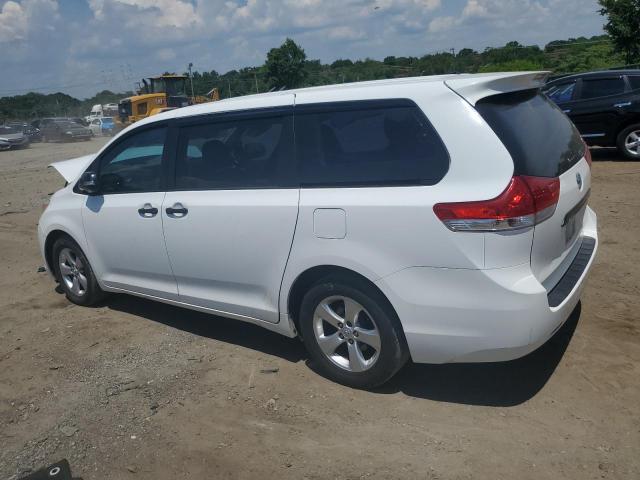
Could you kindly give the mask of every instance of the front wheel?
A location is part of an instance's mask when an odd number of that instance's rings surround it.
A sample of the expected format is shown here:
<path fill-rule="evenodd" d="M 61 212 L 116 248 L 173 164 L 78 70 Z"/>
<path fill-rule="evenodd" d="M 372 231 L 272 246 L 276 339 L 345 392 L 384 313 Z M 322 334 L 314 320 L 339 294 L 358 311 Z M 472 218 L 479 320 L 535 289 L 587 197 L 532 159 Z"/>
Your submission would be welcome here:
<path fill-rule="evenodd" d="M 105 294 L 100 288 L 92 269 L 85 255 L 77 243 L 68 237 L 62 237 L 55 242 L 52 249 L 52 258 L 55 263 L 54 267 L 56 275 L 65 294 L 68 300 L 78 305 L 85 306 L 90 306 L 96 304 L 104 298 Z"/>
<path fill-rule="evenodd" d="M 320 281 L 307 292 L 303 299 L 300 311 L 300 326 L 305 345 L 319 371 L 329 378 L 340 383 L 358 388 L 370 388 L 378 386 L 390 379 L 405 363 L 409 357 L 406 345 L 397 316 L 391 307 L 379 293 L 365 282 L 357 279 L 344 279 L 337 277 L 329 277 Z"/>
<path fill-rule="evenodd" d="M 631 160 L 640 160 L 640 124 L 634 124 L 621 131 L 617 139 L 617 146 L 621 153 L 627 158 Z"/>

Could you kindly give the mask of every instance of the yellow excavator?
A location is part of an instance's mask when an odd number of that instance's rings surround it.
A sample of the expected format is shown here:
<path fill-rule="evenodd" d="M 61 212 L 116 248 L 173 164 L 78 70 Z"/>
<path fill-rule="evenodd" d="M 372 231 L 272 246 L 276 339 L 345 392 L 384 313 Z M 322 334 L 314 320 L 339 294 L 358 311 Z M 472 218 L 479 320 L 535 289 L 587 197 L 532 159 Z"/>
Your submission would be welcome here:
<path fill-rule="evenodd" d="M 123 127 L 147 117 L 170 109 L 219 100 L 219 94 L 218 89 L 214 88 L 205 96 L 195 96 L 191 97 L 186 94 L 186 82 L 189 77 L 182 75 L 172 75 L 167 74 L 156 77 L 144 78 L 136 95 L 120 100 L 118 107 L 118 123 Z"/>

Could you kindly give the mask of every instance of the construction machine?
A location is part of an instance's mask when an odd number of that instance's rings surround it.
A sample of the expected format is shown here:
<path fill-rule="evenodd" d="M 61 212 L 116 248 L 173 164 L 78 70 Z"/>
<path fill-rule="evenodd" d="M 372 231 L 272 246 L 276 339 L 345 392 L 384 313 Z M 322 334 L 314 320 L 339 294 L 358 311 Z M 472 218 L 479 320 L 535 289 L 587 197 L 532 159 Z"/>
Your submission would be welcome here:
<path fill-rule="evenodd" d="M 186 94 L 186 81 L 189 76 L 165 74 L 160 76 L 143 79 L 137 94 L 121 100 L 118 105 L 118 121 L 122 127 L 147 117 L 170 109 L 219 100 L 219 94 L 217 89 L 213 89 L 207 96 L 197 96 L 191 97 Z"/>

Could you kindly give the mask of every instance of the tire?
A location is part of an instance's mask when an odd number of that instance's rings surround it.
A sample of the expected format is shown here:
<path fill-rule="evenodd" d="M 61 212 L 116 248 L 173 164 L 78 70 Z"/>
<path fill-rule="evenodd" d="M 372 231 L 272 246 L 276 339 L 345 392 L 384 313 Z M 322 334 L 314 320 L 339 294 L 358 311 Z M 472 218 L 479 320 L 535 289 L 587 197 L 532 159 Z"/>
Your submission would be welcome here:
<path fill-rule="evenodd" d="M 373 388 L 386 382 L 405 364 L 409 357 L 408 350 L 398 318 L 386 299 L 364 281 L 340 276 L 331 276 L 323 279 L 311 287 L 303 298 L 300 310 L 299 323 L 304 343 L 314 365 L 320 373 L 339 383 L 357 388 Z"/>
<path fill-rule="evenodd" d="M 620 132 L 617 138 L 617 146 L 619 151 L 629 160 L 640 160 L 640 124 L 634 124 L 627 127 Z M 633 144 L 633 147 L 629 146 Z"/>
<path fill-rule="evenodd" d="M 55 241 L 52 248 L 52 254 L 51 258 L 54 263 L 55 274 L 60 286 L 64 292 L 68 300 L 75 304 L 83 306 L 91 306 L 103 300 L 106 296 L 99 286 L 90 264 L 82 250 L 76 242 L 69 237 L 65 236 Z"/>

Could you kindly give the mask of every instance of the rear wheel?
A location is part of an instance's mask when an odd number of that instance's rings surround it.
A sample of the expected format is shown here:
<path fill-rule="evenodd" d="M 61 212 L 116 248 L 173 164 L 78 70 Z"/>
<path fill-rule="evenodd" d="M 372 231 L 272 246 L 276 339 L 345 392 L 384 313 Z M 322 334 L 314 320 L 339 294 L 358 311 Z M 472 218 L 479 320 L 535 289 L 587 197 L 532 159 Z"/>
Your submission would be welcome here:
<path fill-rule="evenodd" d="M 300 326 L 305 344 L 315 364 L 320 372 L 333 380 L 343 384 L 359 388 L 371 388 L 382 384 L 391 378 L 404 364 L 408 358 L 408 351 L 395 313 L 381 295 L 364 282 L 336 277 L 327 277 L 319 282 L 308 291 L 303 299 L 300 312 Z"/>
<path fill-rule="evenodd" d="M 87 306 L 93 305 L 102 300 L 105 296 L 104 292 L 100 289 L 92 269 L 86 257 L 77 243 L 68 237 L 62 237 L 54 243 L 52 250 L 52 258 L 54 262 L 55 273 L 68 300 L 78 305 Z"/>
<path fill-rule="evenodd" d="M 626 158 L 633 160 L 640 160 L 640 124 L 634 124 L 621 131 L 617 139 L 617 144 L 618 148 Z"/>

